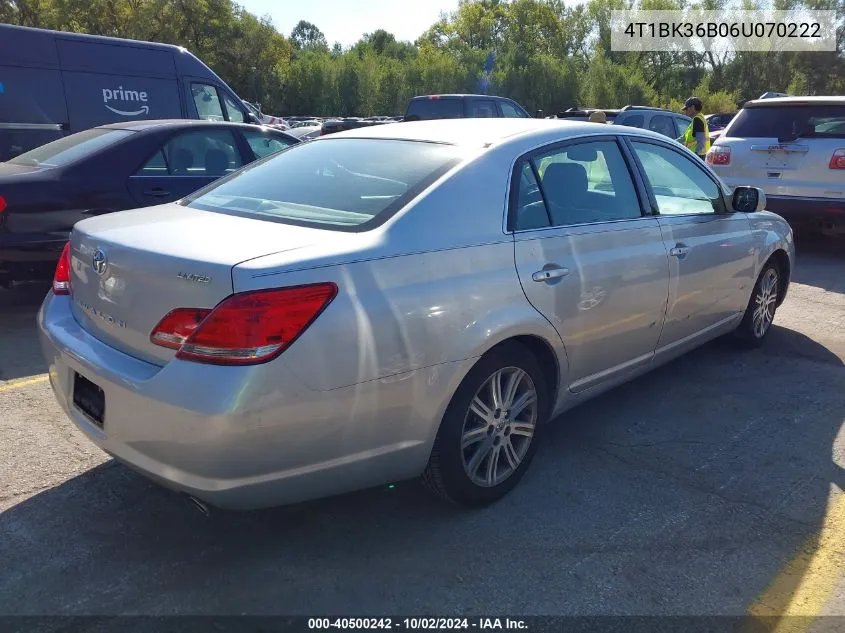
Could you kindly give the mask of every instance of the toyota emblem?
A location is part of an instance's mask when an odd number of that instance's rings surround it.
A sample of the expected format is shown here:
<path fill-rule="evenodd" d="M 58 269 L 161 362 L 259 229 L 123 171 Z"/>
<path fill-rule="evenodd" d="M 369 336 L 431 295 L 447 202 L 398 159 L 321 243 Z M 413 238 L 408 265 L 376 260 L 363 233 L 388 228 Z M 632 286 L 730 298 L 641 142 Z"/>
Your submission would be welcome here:
<path fill-rule="evenodd" d="M 101 249 L 97 249 L 93 256 L 93 267 L 97 274 L 101 276 L 106 272 L 107 266 L 107 258 L 105 252 Z"/>

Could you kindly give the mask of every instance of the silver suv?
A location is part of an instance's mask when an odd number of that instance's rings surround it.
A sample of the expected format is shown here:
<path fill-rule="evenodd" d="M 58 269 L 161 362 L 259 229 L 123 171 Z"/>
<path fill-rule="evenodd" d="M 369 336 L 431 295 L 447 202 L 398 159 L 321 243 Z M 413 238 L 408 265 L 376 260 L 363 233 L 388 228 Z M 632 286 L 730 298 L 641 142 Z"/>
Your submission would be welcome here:
<path fill-rule="evenodd" d="M 708 154 L 706 161 L 729 186 L 750 185 L 764 189 L 768 209 L 784 217 L 797 229 L 812 228 L 828 233 L 845 234 L 845 97 L 796 97 L 772 98 L 747 102 L 725 129 Z"/>

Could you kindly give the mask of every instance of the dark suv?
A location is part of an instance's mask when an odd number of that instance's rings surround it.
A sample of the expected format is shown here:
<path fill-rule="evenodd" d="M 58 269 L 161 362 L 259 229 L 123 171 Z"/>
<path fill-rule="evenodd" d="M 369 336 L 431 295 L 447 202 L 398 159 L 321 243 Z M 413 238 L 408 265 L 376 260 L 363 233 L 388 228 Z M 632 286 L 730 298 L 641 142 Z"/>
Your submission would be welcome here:
<path fill-rule="evenodd" d="M 411 99 L 407 106 L 404 121 L 462 118 L 532 118 L 523 108 L 511 99 L 499 96 L 464 94 L 445 94 L 437 95 L 418 96 Z"/>

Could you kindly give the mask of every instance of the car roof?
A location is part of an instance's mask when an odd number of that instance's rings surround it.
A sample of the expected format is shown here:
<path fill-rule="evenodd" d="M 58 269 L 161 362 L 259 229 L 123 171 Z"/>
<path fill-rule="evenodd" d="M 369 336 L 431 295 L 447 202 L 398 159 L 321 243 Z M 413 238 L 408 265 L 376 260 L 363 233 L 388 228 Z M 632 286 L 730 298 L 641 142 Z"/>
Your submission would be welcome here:
<path fill-rule="evenodd" d="M 197 128 L 214 126 L 219 127 L 228 127 L 250 129 L 260 128 L 269 130 L 274 128 L 252 124 L 224 121 L 217 121 L 186 119 L 162 119 L 160 120 L 139 120 L 107 124 L 98 127 L 105 129 L 118 129 L 140 131 L 164 127 L 197 127 Z"/>
<path fill-rule="evenodd" d="M 745 108 L 752 107 L 774 107 L 780 105 L 845 105 L 845 96 L 794 96 L 792 97 L 781 97 L 752 100 L 746 102 L 743 107 Z"/>
<path fill-rule="evenodd" d="M 439 143 L 478 148 L 501 144 L 511 140 L 533 138 L 539 143 L 561 140 L 568 136 L 603 133 L 608 134 L 619 134 L 621 126 L 610 126 L 600 123 L 579 122 L 556 119 L 497 118 L 466 118 L 462 119 L 442 119 L 397 123 L 349 130 L 322 137 L 318 141 L 349 138 L 387 139 Z M 643 129 L 631 128 L 631 132 L 665 140 L 665 136 Z"/>

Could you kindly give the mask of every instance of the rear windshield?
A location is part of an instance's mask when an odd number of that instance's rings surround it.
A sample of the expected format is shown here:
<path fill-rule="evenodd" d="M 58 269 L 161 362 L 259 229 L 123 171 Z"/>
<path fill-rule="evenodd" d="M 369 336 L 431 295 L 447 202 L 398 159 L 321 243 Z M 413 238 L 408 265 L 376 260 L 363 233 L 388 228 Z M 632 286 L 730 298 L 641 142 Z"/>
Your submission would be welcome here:
<path fill-rule="evenodd" d="M 422 120 L 459 118 L 463 118 L 464 114 L 463 109 L 463 100 L 454 98 L 426 98 L 426 99 L 411 100 L 406 112 L 406 118 L 411 117 L 418 117 Z"/>
<path fill-rule="evenodd" d="M 743 109 L 735 116 L 723 137 L 758 138 L 775 138 L 784 139 L 806 137 L 845 138 L 845 104 L 841 105 L 810 105 L 753 107 Z"/>
<path fill-rule="evenodd" d="M 38 167 L 55 167 L 62 166 L 83 158 L 120 140 L 132 134 L 131 131 L 115 129 L 99 129 L 95 128 L 64 137 L 19 155 L 7 162 L 13 164 Z"/>
<path fill-rule="evenodd" d="M 461 160 L 461 152 L 456 146 L 442 144 L 382 139 L 328 138 L 292 147 L 240 171 L 183 200 L 189 207 L 250 217 L 256 217 L 299 225 L 342 230 L 365 230 L 380 223 L 407 203 Z"/>

